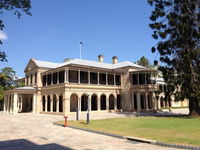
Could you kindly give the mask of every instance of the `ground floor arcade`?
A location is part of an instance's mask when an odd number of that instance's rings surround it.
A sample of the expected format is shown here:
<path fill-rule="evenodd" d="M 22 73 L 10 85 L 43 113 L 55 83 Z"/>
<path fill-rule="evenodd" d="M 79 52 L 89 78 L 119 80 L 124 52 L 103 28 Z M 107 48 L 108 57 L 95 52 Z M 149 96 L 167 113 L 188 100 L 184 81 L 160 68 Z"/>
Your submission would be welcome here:
<path fill-rule="evenodd" d="M 58 94 L 46 95 L 42 95 L 41 108 L 41 112 L 50 112 L 54 113 L 59 112 L 63 112 L 67 113 L 80 111 L 107 111 L 122 111 L 122 104 L 121 95 L 119 94 L 98 94 L 92 93 L 94 94 L 80 93 L 71 93 L 68 98 L 67 97 L 65 101 L 64 99 L 65 93 L 63 94 Z"/>

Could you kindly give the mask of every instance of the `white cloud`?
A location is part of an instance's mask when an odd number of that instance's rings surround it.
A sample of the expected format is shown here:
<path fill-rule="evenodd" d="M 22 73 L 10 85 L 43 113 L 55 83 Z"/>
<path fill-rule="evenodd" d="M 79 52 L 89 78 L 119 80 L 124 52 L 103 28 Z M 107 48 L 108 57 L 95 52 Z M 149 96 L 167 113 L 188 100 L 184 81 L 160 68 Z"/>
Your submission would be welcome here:
<path fill-rule="evenodd" d="M 0 40 L 4 40 L 8 39 L 6 33 L 5 33 L 1 31 L 0 32 Z"/>

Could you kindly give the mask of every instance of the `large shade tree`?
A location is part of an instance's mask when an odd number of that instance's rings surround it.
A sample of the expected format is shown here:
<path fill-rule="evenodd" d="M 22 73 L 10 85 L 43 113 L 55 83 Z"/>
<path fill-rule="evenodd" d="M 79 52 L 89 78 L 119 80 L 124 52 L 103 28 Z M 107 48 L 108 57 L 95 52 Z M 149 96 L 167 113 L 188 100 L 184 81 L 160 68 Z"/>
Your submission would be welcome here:
<path fill-rule="evenodd" d="M 13 12 L 14 15 L 18 15 L 17 16 L 19 19 L 22 14 L 22 12 L 26 13 L 27 15 L 31 15 L 30 11 L 31 7 L 31 3 L 30 0 L 0 0 L 0 16 L 3 15 L 4 12 L 7 11 Z M 3 61 L 7 61 L 6 56 L 6 52 L 5 54 L 4 50 L 0 49 L 0 59 L 1 63 Z M 5 27 L 2 19 L 1 18 L 3 17 L 0 17 L 0 32 L 3 32 L 4 27 Z M 0 38 L 0 45 L 2 45 L 2 41 Z"/>
<path fill-rule="evenodd" d="M 16 72 L 12 69 L 14 68 L 8 67 L 4 67 L 6 68 L 0 69 L 0 110 L 2 110 L 3 98 L 3 92 L 4 90 L 8 90 L 14 88 L 15 86 Z"/>
<path fill-rule="evenodd" d="M 151 63 L 150 62 L 146 57 L 142 56 L 140 59 L 140 60 L 137 61 L 136 64 L 146 67 L 152 67 Z"/>
<path fill-rule="evenodd" d="M 189 114 L 192 116 L 200 116 L 200 53 L 200 0 L 148 0 L 149 4 L 154 8 L 150 17 L 152 22 L 149 24 L 153 31 L 152 35 L 154 39 L 159 40 L 156 46 L 152 47 L 152 52 L 158 52 L 160 55 L 160 61 L 166 64 L 159 68 L 162 71 L 164 79 L 167 84 L 167 91 L 165 94 L 165 99 L 170 99 L 170 97 L 174 96 L 175 100 L 181 100 L 185 99 L 185 98 L 189 100 Z"/>

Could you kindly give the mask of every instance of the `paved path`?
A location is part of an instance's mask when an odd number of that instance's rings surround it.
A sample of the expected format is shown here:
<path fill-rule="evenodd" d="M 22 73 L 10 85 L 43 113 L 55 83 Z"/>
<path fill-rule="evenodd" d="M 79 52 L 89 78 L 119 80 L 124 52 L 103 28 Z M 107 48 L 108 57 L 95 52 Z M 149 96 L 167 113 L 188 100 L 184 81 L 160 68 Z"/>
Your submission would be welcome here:
<path fill-rule="evenodd" d="M 158 150 L 171 149 L 169 148 L 153 145 L 135 142 L 130 142 L 125 140 L 97 134 L 84 131 L 77 130 L 53 125 L 52 122 L 57 120 L 61 120 L 63 116 L 50 115 L 40 114 L 28 114 L 8 115 L 0 113 L 0 150 L 45 150 L 49 149 L 54 150 L 80 149 L 88 150 L 93 149 L 103 150 L 106 149 L 108 150 L 123 149 L 129 150 L 130 149 L 147 150 L 151 150 L 160 149 Z"/>

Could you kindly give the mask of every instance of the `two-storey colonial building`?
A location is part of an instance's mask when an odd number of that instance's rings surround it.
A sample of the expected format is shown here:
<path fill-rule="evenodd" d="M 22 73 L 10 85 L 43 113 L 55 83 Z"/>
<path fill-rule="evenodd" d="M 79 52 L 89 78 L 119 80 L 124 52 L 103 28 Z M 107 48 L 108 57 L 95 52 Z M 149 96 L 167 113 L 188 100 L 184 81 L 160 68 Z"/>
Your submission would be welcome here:
<path fill-rule="evenodd" d="M 20 112 L 46 113 L 65 114 L 77 111 L 88 111 L 86 110 L 95 111 L 150 111 L 155 110 L 159 107 L 159 103 L 155 99 L 155 92 L 159 86 L 156 83 L 156 77 L 157 71 L 153 69 L 143 67 L 128 61 L 122 62 L 118 62 L 118 59 L 115 55 L 112 59 L 113 64 L 104 63 L 102 54 L 98 56 L 98 61 L 92 61 L 80 59 L 67 59 L 62 63 L 54 63 L 30 59 L 30 60 L 25 69 L 25 86 L 6 91 L 4 93 L 4 111 L 8 113 L 16 114 Z"/>

